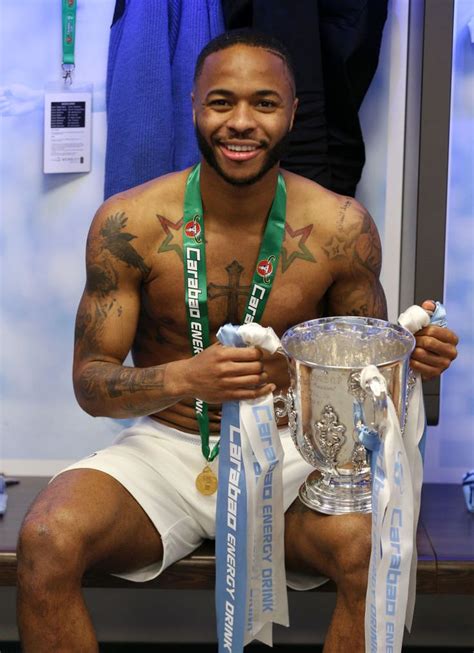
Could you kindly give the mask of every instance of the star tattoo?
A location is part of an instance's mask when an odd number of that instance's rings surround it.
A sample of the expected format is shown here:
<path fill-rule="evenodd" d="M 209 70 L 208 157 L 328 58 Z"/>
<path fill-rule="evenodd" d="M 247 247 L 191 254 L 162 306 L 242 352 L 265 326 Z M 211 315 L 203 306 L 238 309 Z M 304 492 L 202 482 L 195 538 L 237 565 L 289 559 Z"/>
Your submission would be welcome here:
<path fill-rule="evenodd" d="M 329 259 L 335 258 L 339 256 L 345 256 L 344 245 L 344 240 L 336 236 L 332 236 L 332 237 L 322 248 L 327 254 Z"/>
<path fill-rule="evenodd" d="M 181 260 L 183 257 L 182 247 L 178 243 L 172 242 L 177 232 L 179 235 L 183 222 L 183 218 L 182 218 L 176 222 L 172 222 L 165 217 L 160 215 L 156 215 L 166 235 L 165 240 L 161 244 L 158 250 L 158 253 L 173 251 L 175 251 L 179 256 Z"/>
<path fill-rule="evenodd" d="M 284 242 L 281 253 L 282 270 L 283 274 L 289 267 L 294 260 L 299 259 L 310 262 L 316 262 L 315 258 L 308 248 L 305 243 L 312 231 L 313 225 L 309 224 L 305 227 L 293 230 L 287 222 L 285 228 Z"/>

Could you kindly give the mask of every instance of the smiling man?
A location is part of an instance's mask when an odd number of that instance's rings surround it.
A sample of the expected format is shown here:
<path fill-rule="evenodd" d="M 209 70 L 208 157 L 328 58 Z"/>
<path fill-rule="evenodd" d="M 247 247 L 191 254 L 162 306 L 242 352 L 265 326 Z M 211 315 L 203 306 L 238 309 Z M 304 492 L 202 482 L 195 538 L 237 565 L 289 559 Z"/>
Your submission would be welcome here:
<path fill-rule="evenodd" d="M 103 569 L 136 581 L 149 580 L 215 533 L 217 451 L 215 445 L 220 427 L 222 402 L 260 397 L 275 389 L 286 389 L 289 381 L 284 358 L 264 355 L 256 348 L 223 347 L 215 341 L 216 330 L 226 322 L 240 323 L 251 307 L 255 275 L 268 278 L 275 272 L 259 321 L 281 335 L 291 325 L 323 315 L 362 315 L 386 318 L 385 297 L 378 279 L 382 255 L 376 227 L 365 209 L 354 200 L 337 195 L 302 177 L 280 170 L 278 164 L 293 123 L 297 103 L 291 66 L 284 48 L 270 37 L 248 32 L 220 36 L 207 46 L 197 61 L 193 100 L 195 125 L 202 156 L 201 167 L 168 175 L 109 199 L 95 214 L 87 244 L 87 281 L 77 314 L 73 385 L 80 404 L 90 415 L 139 419 L 109 447 L 61 472 L 38 498 L 24 521 L 19 544 L 19 623 L 24 652 L 98 651 L 94 630 L 81 595 L 81 577 L 88 568 Z M 317 585 L 326 576 L 337 582 L 337 602 L 324 651 L 362 651 L 364 647 L 363 621 L 370 543 L 370 515 L 327 516 L 306 509 L 295 497 L 309 469 L 295 449 L 283 423 L 280 432 L 285 455 L 284 471 L 285 543 L 288 584 L 301 589 Z M 455 357 L 457 337 L 447 329 L 430 326 L 419 332 L 411 364 L 427 378 L 440 375 Z M 275 205 L 283 198 L 281 242 L 266 256 L 261 255 L 268 224 L 275 220 Z M 131 349 L 135 367 L 122 364 Z"/>

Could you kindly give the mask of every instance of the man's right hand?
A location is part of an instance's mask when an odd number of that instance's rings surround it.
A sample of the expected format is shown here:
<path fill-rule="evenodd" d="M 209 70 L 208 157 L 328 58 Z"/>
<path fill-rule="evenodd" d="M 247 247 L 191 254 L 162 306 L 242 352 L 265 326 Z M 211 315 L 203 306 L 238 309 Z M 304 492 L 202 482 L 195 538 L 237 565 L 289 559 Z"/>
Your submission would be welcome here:
<path fill-rule="evenodd" d="M 276 386 L 268 381 L 268 376 L 264 369 L 262 351 L 255 347 L 236 347 L 224 346 L 219 343 L 215 343 L 194 357 L 173 364 L 173 371 L 169 370 L 175 377 L 177 383 L 183 390 L 183 394 L 188 397 L 197 398 L 211 404 L 219 404 L 226 401 L 235 401 L 259 398 L 275 390 Z"/>

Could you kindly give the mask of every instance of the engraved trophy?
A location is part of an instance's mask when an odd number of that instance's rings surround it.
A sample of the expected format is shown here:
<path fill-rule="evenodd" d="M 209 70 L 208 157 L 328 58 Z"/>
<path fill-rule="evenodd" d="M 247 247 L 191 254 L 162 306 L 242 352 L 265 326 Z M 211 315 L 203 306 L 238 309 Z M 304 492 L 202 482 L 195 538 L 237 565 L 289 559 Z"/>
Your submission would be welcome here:
<path fill-rule="evenodd" d="M 300 488 L 300 500 L 312 509 L 328 514 L 371 511 L 371 471 L 367 450 L 359 440 L 361 426 L 383 439 L 383 418 L 386 407 L 386 396 L 373 387 L 361 388 L 360 373 L 366 365 L 375 365 L 383 375 L 403 429 L 409 384 L 409 359 L 415 343 L 413 335 L 402 327 L 382 320 L 358 317 L 329 317 L 301 323 L 287 330 L 281 340 L 282 349 L 287 358 L 291 381 L 287 394 L 275 398 L 277 417 L 287 414 L 292 438 L 302 457 L 315 468 Z M 283 401 L 284 408 L 278 408 L 278 401 Z"/>

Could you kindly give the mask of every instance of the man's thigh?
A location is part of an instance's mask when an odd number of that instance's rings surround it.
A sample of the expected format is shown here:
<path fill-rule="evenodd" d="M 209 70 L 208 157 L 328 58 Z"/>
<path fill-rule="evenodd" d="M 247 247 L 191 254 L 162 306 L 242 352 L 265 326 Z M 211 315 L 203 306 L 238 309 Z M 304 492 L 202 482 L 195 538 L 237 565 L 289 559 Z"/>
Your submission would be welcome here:
<path fill-rule="evenodd" d="M 25 525 L 36 524 L 36 528 L 56 538 L 61 534 L 80 558 L 83 569 L 96 568 L 118 573 L 135 570 L 156 562 L 162 558 L 163 552 L 161 537 L 145 512 L 127 490 L 109 474 L 94 469 L 75 469 L 59 474 L 36 499 L 25 520 Z"/>
<path fill-rule="evenodd" d="M 306 506 L 297 497 L 285 513 L 285 556 L 287 569 L 297 572 L 324 575 L 337 582 L 342 572 L 359 564 L 367 565 L 367 555 L 370 555 L 371 533 L 371 514 L 353 513 L 338 515 L 327 515 L 312 510 Z"/>

